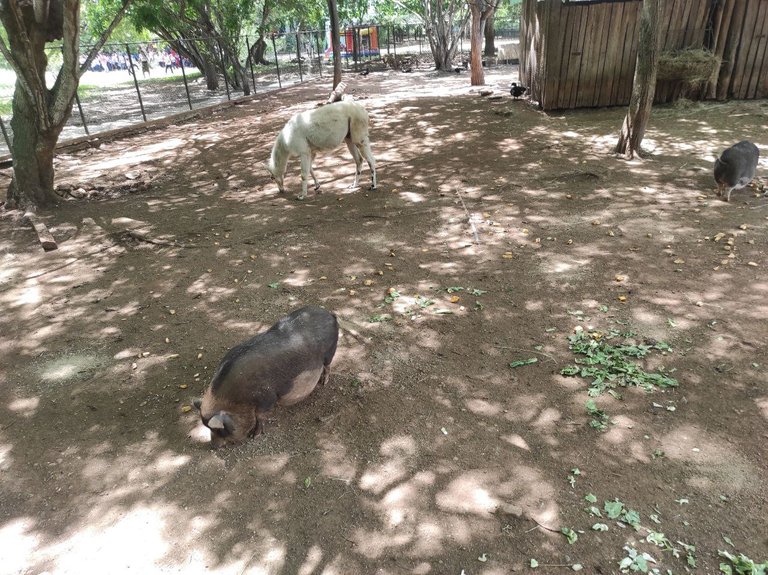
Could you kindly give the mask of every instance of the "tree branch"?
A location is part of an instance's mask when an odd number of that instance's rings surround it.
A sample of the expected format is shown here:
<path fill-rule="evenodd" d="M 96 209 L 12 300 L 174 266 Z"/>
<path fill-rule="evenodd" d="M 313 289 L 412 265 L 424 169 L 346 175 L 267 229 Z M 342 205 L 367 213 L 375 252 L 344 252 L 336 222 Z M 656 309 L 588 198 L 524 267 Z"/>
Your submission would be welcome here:
<path fill-rule="evenodd" d="M 65 118 L 70 113 L 72 101 L 78 85 L 79 29 L 79 20 L 80 4 L 79 0 L 66 0 L 63 9 L 63 19 L 62 50 L 63 60 L 61 68 L 52 91 L 54 95 L 52 107 L 49 111 L 53 125 L 63 124 Z"/>
<path fill-rule="evenodd" d="M 17 83 L 28 98 L 31 105 L 36 111 L 41 126 L 47 128 L 49 123 L 44 96 L 46 89 L 45 79 L 39 75 L 28 30 L 22 16 L 19 12 L 18 2 L 0 2 L 0 16 L 6 29 L 10 45 L 10 50 L 0 37 L 0 49 L 16 73 Z"/>

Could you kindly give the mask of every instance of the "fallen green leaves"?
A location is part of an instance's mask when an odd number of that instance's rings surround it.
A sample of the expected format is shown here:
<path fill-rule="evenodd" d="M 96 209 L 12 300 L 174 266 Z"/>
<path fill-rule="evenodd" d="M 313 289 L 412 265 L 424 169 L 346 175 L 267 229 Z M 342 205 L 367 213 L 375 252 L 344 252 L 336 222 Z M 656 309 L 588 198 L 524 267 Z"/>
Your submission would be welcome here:
<path fill-rule="evenodd" d="M 578 327 L 574 334 L 569 337 L 569 348 L 576 354 L 583 357 L 576 357 L 574 365 L 567 366 L 560 371 L 562 375 L 583 377 L 591 380 L 588 392 L 589 397 L 596 397 L 606 392 L 619 399 L 618 387 L 636 386 L 649 391 L 659 388 L 674 387 L 678 385 L 677 380 L 666 374 L 663 368 L 659 368 L 657 372 L 647 372 L 634 360 L 646 358 L 652 351 L 668 352 L 671 348 L 665 342 L 637 343 L 634 339 L 635 333 L 612 330 L 608 333 L 588 332 Z M 594 400 L 590 399 L 585 404 L 587 413 L 591 416 L 590 426 L 601 431 L 606 429 L 608 424 L 608 416 L 602 409 L 598 408 Z M 610 342 L 617 339 L 616 344 Z"/>
<path fill-rule="evenodd" d="M 575 359 L 575 365 L 567 366 L 560 371 L 564 375 L 591 378 L 589 395 L 593 397 L 600 395 L 603 391 L 620 387 L 637 386 L 649 391 L 657 387 L 662 388 L 678 386 L 677 380 L 665 374 L 661 367 L 657 373 L 647 372 L 631 359 L 643 359 L 653 350 L 670 351 L 669 345 L 662 342 L 655 342 L 651 344 L 642 344 L 630 342 L 635 335 L 631 332 L 621 332 L 613 330 L 605 334 L 598 332 L 587 333 L 583 330 L 577 330 L 569 339 L 570 343 L 569 347 L 576 354 L 584 357 Z M 608 341 L 621 338 L 624 342 L 614 345 Z"/>
<path fill-rule="evenodd" d="M 718 556 L 726 559 L 731 563 L 721 562 L 719 567 L 721 572 L 726 575 L 766 575 L 768 572 L 768 561 L 757 563 L 745 555 L 740 553 L 735 555 L 727 551 L 718 550 Z"/>
<path fill-rule="evenodd" d="M 515 368 L 524 366 L 534 364 L 538 362 L 538 359 L 534 357 L 535 358 L 531 358 L 523 360 L 519 360 L 511 362 L 509 365 L 510 368 Z"/>

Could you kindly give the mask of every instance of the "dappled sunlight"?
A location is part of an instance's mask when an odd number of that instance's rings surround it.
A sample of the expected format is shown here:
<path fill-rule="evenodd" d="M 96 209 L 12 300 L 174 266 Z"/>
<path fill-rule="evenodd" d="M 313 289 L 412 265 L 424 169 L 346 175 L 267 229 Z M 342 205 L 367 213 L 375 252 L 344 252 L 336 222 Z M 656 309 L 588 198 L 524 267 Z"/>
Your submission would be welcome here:
<path fill-rule="evenodd" d="M 98 161 L 90 164 L 83 172 L 84 177 L 92 178 L 104 171 L 119 169 L 124 169 L 127 167 L 154 161 L 168 157 L 175 157 L 177 154 L 177 150 L 182 150 L 188 143 L 185 139 L 177 138 L 169 138 L 154 143 L 132 149 L 123 149 L 117 158 L 109 160 Z"/>
<path fill-rule="evenodd" d="M 2 220 L 0 280 L 0 405 L 4 414 L 0 432 L 0 545 L 10 569 L 52 573 L 102 572 L 259 574 L 444 573 L 494 575 L 524 570 L 531 558 L 558 566 L 578 559 L 558 528 L 572 525 L 593 554 L 584 571 L 611 571 L 627 530 L 590 536 L 582 498 L 588 491 L 651 511 L 651 495 L 666 518 L 679 513 L 666 492 L 700 503 L 684 532 L 667 523 L 666 532 L 700 545 L 703 570 L 711 569 L 709 534 L 747 537 L 742 516 L 766 510 L 759 489 L 765 468 L 755 430 L 768 421 L 768 399 L 764 392 L 766 302 L 764 200 L 743 192 L 728 204 L 714 197 L 711 164 L 719 150 L 743 137 L 745 123 L 724 130 L 700 110 L 654 109 L 647 140 L 651 156 L 628 162 L 611 154 L 624 109 L 545 114 L 507 95 L 513 68 L 488 68 L 488 82 L 503 98 L 482 98 L 464 76 L 421 70 L 413 83 L 394 70 L 344 79 L 372 115 L 371 140 L 379 171 L 379 188 L 370 192 L 366 165 L 358 189 L 350 189 L 355 167 L 345 147 L 318 156 L 315 166 L 323 191 L 296 202 L 300 178 L 297 158 L 288 165 L 286 194 L 280 195 L 262 165 L 276 135 L 290 115 L 326 98 L 329 79 L 245 100 L 206 119 L 134 136 L 60 159 L 58 176 L 78 186 L 116 174 L 112 189 L 43 215 L 60 247 L 44 254 L 29 227 Z M 329 381 L 296 406 L 268 412 L 264 433 L 232 449 L 210 450 L 210 432 L 190 403 L 201 396 L 227 349 L 269 327 L 286 312 L 306 304 L 324 305 L 340 319 L 339 345 Z M 619 387 L 590 398 L 590 379 L 560 373 L 577 359 L 567 340 L 577 326 L 601 332 L 634 332 L 635 343 L 668 342 L 672 351 L 651 353 L 642 366 L 666 369 L 680 384 L 663 392 Z M 705 508 L 720 493 L 733 498 L 713 529 Z M 589 398 L 606 413 L 605 431 L 590 427 Z M 128 169 L 151 183 L 145 190 L 121 190 Z M 577 466 L 582 473 L 570 487 L 567 478 Z"/>
<path fill-rule="evenodd" d="M 681 426 L 659 439 L 666 456 L 675 461 L 686 465 L 691 469 L 686 480 L 689 485 L 703 491 L 712 491 L 727 494 L 732 496 L 747 491 L 761 490 L 759 483 L 751 479 L 761 474 L 754 464 L 733 448 L 729 440 L 709 433 L 705 429 L 689 426 Z"/>
<path fill-rule="evenodd" d="M 386 460 L 376 468 L 367 470 L 360 478 L 360 488 L 378 495 L 390 485 L 407 475 L 409 467 L 408 462 L 416 460 L 416 446 L 413 438 L 405 436 L 391 438 L 381 445 L 381 454 Z"/>

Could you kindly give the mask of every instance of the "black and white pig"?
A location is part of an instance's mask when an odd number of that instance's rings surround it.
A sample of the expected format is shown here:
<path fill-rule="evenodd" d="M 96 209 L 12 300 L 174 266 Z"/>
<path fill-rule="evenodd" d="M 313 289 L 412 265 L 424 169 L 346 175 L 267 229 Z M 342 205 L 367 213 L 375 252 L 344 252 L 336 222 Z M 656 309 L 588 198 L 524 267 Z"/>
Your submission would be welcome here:
<path fill-rule="evenodd" d="M 306 398 L 319 383 L 325 384 L 330 374 L 330 365 L 336 351 L 338 338 L 338 323 L 335 315 L 320 307 L 308 306 L 294 311 L 267 330 L 229 350 L 218 367 L 208 388 L 201 399 L 193 402 L 200 412 L 202 422 L 211 430 L 211 444 L 215 448 L 236 444 L 262 432 L 266 415 L 277 405 L 292 405 Z"/>
<path fill-rule="evenodd" d="M 725 196 L 725 200 L 729 202 L 731 193 L 735 189 L 739 189 L 745 187 L 754 179 L 759 159 L 759 150 L 756 145 L 748 141 L 744 140 L 726 149 L 715 162 L 714 169 L 714 177 L 718 185 L 718 196 Z"/>

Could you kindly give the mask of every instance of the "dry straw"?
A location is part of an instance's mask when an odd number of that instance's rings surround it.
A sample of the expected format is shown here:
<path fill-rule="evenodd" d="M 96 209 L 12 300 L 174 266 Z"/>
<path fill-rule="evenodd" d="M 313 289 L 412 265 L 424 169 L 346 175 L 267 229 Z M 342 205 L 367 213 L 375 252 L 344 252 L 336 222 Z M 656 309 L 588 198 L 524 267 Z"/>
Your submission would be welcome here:
<path fill-rule="evenodd" d="M 720 70 L 721 59 L 709 50 L 700 49 L 687 49 L 671 52 L 665 52 L 660 55 L 658 69 L 657 80 L 664 81 L 676 81 L 685 83 L 690 87 L 698 86 L 709 81 Z"/>

